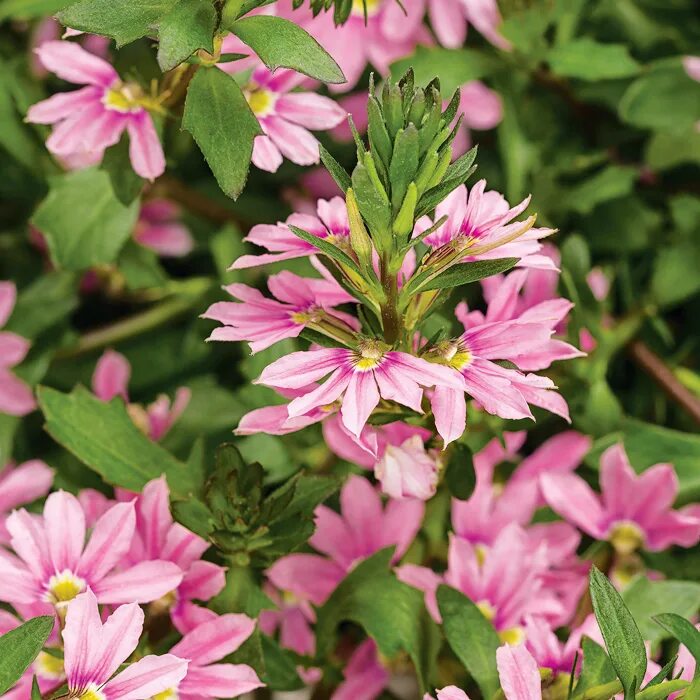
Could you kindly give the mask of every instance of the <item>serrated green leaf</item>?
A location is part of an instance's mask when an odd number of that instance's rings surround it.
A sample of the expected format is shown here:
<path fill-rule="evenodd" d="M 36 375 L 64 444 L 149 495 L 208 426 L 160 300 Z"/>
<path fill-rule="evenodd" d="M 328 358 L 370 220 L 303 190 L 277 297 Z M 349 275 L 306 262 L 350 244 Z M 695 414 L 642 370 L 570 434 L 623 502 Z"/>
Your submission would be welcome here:
<path fill-rule="evenodd" d="M 49 193 L 39 206 L 31 221 L 45 236 L 53 262 L 60 268 L 76 271 L 115 261 L 120 250 L 131 235 L 138 216 L 139 207 L 137 201 L 126 207 L 115 197 L 108 174 L 100 170 L 91 168 L 63 174 L 51 179 Z"/>
<path fill-rule="evenodd" d="M 633 616 L 620 595 L 607 578 L 594 565 L 590 574 L 590 593 L 595 616 L 603 636 L 610 659 L 625 691 L 625 696 L 633 699 L 635 691 L 639 689 L 647 668 L 647 656 L 643 638 Z"/>
<path fill-rule="evenodd" d="M 0 637 L 0 695 L 11 689 L 24 673 L 40 652 L 54 625 L 54 616 L 42 616 L 31 619 Z"/>
<path fill-rule="evenodd" d="M 231 76 L 216 68 L 205 68 L 198 71 L 189 85 L 182 124 L 184 128 L 192 134 L 223 191 L 230 197 L 237 198 L 245 186 L 255 137 L 263 132 L 238 84 Z"/>
<path fill-rule="evenodd" d="M 158 63 L 164 72 L 170 70 L 187 59 L 198 49 L 203 49 L 213 54 L 213 35 L 217 21 L 217 15 L 211 0 L 179 0 L 176 6 L 160 20 L 159 26 Z"/>
<path fill-rule="evenodd" d="M 485 698 L 491 698 L 500 686 L 496 662 L 496 651 L 501 643 L 493 626 L 484 616 L 477 606 L 459 591 L 441 584 L 437 592 L 438 605 L 443 621 L 443 629 L 449 645 L 477 683 Z"/>
<path fill-rule="evenodd" d="M 265 15 L 257 15 L 236 20 L 229 28 L 239 39 L 252 48 L 269 69 L 274 70 L 279 67 L 289 68 L 326 83 L 344 83 L 346 79 L 340 67 L 325 49 L 305 30 L 293 22 L 280 17 Z"/>
<path fill-rule="evenodd" d="M 109 402 L 103 402 L 79 385 L 68 395 L 47 387 L 38 387 L 37 397 L 46 421 L 45 429 L 60 444 L 85 464 L 101 475 L 107 483 L 134 491 L 140 491 L 147 482 L 166 474 L 171 492 L 174 498 L 187 498 L 197 490 L 193 472 L 188 471 L 185 465 L 160 446 L 152 441 L 134 425 L 127 412 L 124 402 L 118 397 Z"/>

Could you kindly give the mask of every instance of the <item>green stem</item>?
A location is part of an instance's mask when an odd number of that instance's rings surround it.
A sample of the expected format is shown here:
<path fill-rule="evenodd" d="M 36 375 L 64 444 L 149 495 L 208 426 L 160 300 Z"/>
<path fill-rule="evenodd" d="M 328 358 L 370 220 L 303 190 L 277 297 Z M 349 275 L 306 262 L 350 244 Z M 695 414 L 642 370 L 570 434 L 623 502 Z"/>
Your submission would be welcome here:
<path fill-rule="evenodd" d="M 382 325 L 384 333 L 384 339 L 388 344 L 393 345 L 398 341 L 401 336 L 402 328 L 402 320 L 398 310 L 398 281 L 397 274 L 393 274 L 389 271 L 390 267 L 388 256 L 382 258 L 381 269 L 381 280 L 386 299 L 381 306 Z"/>

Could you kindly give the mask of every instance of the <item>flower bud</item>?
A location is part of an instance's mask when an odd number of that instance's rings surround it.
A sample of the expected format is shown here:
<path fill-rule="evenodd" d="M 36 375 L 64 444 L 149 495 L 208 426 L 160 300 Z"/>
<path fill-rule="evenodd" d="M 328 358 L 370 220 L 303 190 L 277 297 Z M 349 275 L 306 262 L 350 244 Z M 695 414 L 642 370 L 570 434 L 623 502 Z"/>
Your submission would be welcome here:
<path fill-rule="evenodd" d="M 349 188 L 346 194 L 346 202 L 350 231 L 350 245 L 360 264 L 361 268 L 366 269 L 371 268 L 372 258 L 372 243 L 361 216 L 353 190 Z"/>

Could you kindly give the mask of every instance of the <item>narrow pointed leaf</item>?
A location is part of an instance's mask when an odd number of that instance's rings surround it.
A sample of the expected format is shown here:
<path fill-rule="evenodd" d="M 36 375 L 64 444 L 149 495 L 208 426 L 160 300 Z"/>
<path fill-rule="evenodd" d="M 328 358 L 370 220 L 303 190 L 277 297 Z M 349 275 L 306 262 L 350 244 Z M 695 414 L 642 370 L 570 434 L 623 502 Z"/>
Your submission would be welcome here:
<path fill-rule="evenodd" d="M 0 638 L 0 695 L 11 689 L 38 655 L 54 626 L 54 616 L 41 616 L 29 620 L 20 626 L 8 632 Z"/>

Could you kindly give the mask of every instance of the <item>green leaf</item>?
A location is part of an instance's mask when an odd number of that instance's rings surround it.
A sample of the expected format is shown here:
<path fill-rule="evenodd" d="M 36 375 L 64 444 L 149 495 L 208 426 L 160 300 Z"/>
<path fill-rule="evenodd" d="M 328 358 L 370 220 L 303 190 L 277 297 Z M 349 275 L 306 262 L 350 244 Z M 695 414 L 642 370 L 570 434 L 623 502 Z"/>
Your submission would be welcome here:
<path fill-rule="evenodd" d="M 685 163 L 700 163 L 700 133 L 694 125 L 689 125 L 680 130 L 654 132 L 647 145 L 645 155 L 645 161 L 654 171 L 667 170 Z"/>
<path fill-rule="evenodd" d="M 343 265 L 348 267 L 359 274 L 360 270 L 354 260 L 338 247 L 330 243 L 323 239 L 293 225 L 289 225 L 290 230 L 297 236 L 303 240 L 310 243 L 316 247 L 322 252 Z"/>
<path fill-rule="evenodd" d="M 625 691 L 625 696 L 634 697 L 634 693 L 640 686 L 646 672 L 647 658 L 644 640 L 630 611 L 620 595 L 607 578 L 594 565 L 590 574 L 590 592 L 593 608 L 612 663 Z"/>
<path fill-rule="evenodd" d="M 573 699 L 577 700 L 582 696 L 585 691 L 597 686 L 606 684 L 616 680 L 617 676 L 608 656 L 602 647 L 587 637 L 583 637 L 582 643 L 583 657 L 583 661 L 581 673 L 574 692 Z"/>
<path fill-rule="evenodd" d="M 651 283 L 652 299 L 662 307 L 670 307 L 686 301 L 700 292 L 700 275 L 696 274 L 700 267 L 700 241 L 690 239 L 659 250 L 655 260 Z"/>
<path fill-rule="evenodd" d="M 677 679 L 679 680 L 673 680 L 647 687 L 636 695 L 636 700 L 666 700 L 670 694 L 688 687 L 688 682 L 683 680 Z"/>
<path fill-rule="evenodd" d="M 115 261 L 120 250 L 131 235 L 138 216 L 139 207 L 137 201 L 126 207 L 115 196 L 108 176 L 104 171 L 90 168 L 63 174 L 51 179 L 49 193 L 39 206 L 32 218 L 32 223 L 45 235 L 52 261 L 59 267 L 70 270 L 82 270 L 101 264 L 107 264 Z"/>
<path fill-rule="evenodd" d="M 485 617 L 476 605 L 459 591 L 441 584 L 437 592 L 437 601 L 443 621 L 443 629 L 448 642 L 457 656 L 476 681 L 484 698 L 491 698 L 500 686 L 496 662 L 496 651 L 501 643 L 493 626 Z"/>
<path fill-rule="evenodd" d="M 136 3 L 132 0 L 81 0 L 59 13 L 58 18 L 66 26 L 87 32 L 109 36 L 115 39 L 118 47 L 132 42 L 144 36 L 156 34 L 158 25 L 161 19 L 177 6 L 179 0 L 140 0 Z"/>
<path fill-rule="evenodd" d="M 269 69 L 274 70 L 279 67 L 290 68 L 322 82 L 338 84 L 346 82 L 346 78 L 337 63 L 323 47 L 307 32 L 295 23 L 280 17 L 265 15 L 257 15 L 239 19 L 228 28 L 246 44 L 251 47 Z"/>
<path fill-rule="evenodd" d="M 498 62 L 483 52 L 472 49 L 448 49 L 436 47 L 432 48 L 419 46 L 413 55 L 402 59 L 392 64 L 390 68 L 392 76 L 397 78 L 403 75 L 409 68 L 413 68 L 416 84 L 427 84 L 437 76 L 440 80 L 442 95 L 450 94 L 470 81 L 485 77 L 498 67 Z"/>
<path fill-rule="evenodd" d="M 231 76 L 216 68 L 199 69 L 188 87 L 182 126 L 192 134 L 223 191 L 230 197 L 237 198 L 245 186 L 255 137 L 263 132 L 238 84 Z"/>
<path fill-rule="evenodd" d="M 54 626 L 54 616 L 41 616 L 29 620 L 21 625 L 0 637 L 0 695 L 8 691 L 19 679 L 38 655 Z"/>
<path fill-rule="evenodd" d="M 451 288 L 474 282 L 512 269 L 518 262 L 520 258 L 502 258 L 490 260 L 481 260 L 465 263 L 455 264 L 419 288 L 422 291 Z"/>
<path fill-rule="evenodd" d="M 452 495 L 456 498 L 463 500 L 469 499 L 473 492 L 476 484 L 476 475 L 473 460 L 473 454 L 470 448 L 466 445 L 462 443 L 455 443 L 452 449 L 452 453 L 447 464 L 445 471 L 445 481 Z"/>
<path fill-rule="evenodd" d="M 565 44 L 559 45 L 552 48 L 547 55 L 547 60 L 553 72 L 562 76 L 591 81 L 614 79 L 629 77 L 637 74 L 641 66 L 631 57 L 627 46 L 623 44 L 601 43 L 589 38 L 580 38 Z"/>
<path fill-rule="evenodd" d="M 119 142 L 105 151 L 100 168 L 108 174 L 114 194 L 121 203 L 126 206 L 132 203 L 138 196 L 143 188 L 144 180 L 134 172 L 130 160 L 128 135 L 124 133 Z"/>
<path fill-rule="evenodd" d="M 152 441 L 134 425 L 126 410 L 124 402 L 118 397 L 109 402 L 103 402 L 79 385 L 71 394 L 65 394 L 47 387 L 39 387 L 37 397 L 46 421 L 46 430 L 55 440 L 85 464 L 101 475 L 107 483 L 134 491 L 140 491 L 147 482 L 164 474 L 167 478 L 173 498 L 187 498 L 197 490 L 197 484 L 185 465 L 160 446 Z"/>
<path fill-rule="evenodd" d="M 214 53 L 213 36 L 217 21 L 217 14 L 211 0 L 179 0 L 175 7 L 160 20 L 159 29 L 158 62 L 164 72 L 170 70 L 187 59 L 198 49 L 204 49 L 210 53 Z"/>
<path fill-rule="evenodd" d="M 295 654 L 283 648 L 275 641 L 265 634 L 261 638 L 263 655 L 265 660 L 265 674 L 263 679 L 270 688 L 279 691 L 292 691 L 301 689 L 306 686 L 297 673 L 297 658 Z"/>
<path fill-rule="evenodd" d="M 70 4 L 73 0 L 2 0 L 0 3 L 0 22 L 9 19 L 21 19 L 23 20 L 55 14 Z"/>
<path fill-rule="evenodd" d="M 588 214 L 599 204 L 630 194 L 638 177 L 638 169 L 630 166 L 609 165 L 594 175 L 587 178 L 580 184 L 570 190 L 568 196 L 572 209 L 582 214 Z"/>
<path fill-rule="evenodd" d="M 688 76 L 679 60 L 663 62 L 633 82 L 625 92 L 619 104 L 619 114 L 624 121 L 635 126 L 652 129 L 665 129 L 676 130 L 694 125 L 700 113 L 700 86 Z"/>
<path fill-rule="evenodd" d="M 42 694 L 38 684 L 37 678 L 35 675 L 32 680 L 31 700 L 42 700 Z"/>
<path fill-rule="evenodd" d="M 685 618 L 694 617 L 700 607 L 700 583 L 688 581 L 650 581 L 644 577 L 639 577 L 623 593 L 623 599 L 637 623 L 644 639 L 648 640 L 654 649 L 660 641 L 669 636 L 668 632 L 653 620 L 657 615 L 673 613 Z"/>
<path fill-rule="evenodd" d="M 322 163 L 331 175 L 338 186 L 345 194 L 351 185 L 351 180 L 350 176 L 347 172 L 327 150 L 319 143 L 320 158 Z"/>
<path fill-rule="evenodd" d="M 700 633 L 692 623 L 685 618 L 673 613 L 664 613 L 653 616 L 653 620 L 660 625 L 688 649 L 698 664 L 698 668 L 700 668 Z"/>
<path fill-rule="evenodd" d="M 318 610 L 317 635 L 317 655 L 322 659 L 334 645 L 336 629 L 342 621 L 352 621 L 362 626 L 376 642 L 382 654 L 391 657 L 405 650 L 413 661 L 423 689 L 427 689 L 429 662 L 421 651 L 422 645 L 431 635 L 425 629 L 435 625 L 426 616 L 422 592 L 399 581 L 390 569 L 393 548 L 388 548 L 380 551 L 357 565 L 338 586 L 325 604 Z"/>

